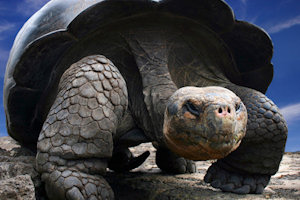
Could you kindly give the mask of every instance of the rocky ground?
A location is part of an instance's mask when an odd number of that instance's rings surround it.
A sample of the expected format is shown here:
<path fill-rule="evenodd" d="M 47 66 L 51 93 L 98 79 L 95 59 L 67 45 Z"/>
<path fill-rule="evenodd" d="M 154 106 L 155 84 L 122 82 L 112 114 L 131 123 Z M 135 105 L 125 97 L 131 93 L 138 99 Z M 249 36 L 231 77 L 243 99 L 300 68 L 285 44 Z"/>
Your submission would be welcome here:
<path fill-rule="evenodd" d="M 129 199 L 173 200 L 217 199 L 300 199 L 300 152 L 296 153 L 286 153 L 283 158 L 279 171 L 276 175 L 272 177 L 270 183 L 262 195 L 238 195 L 230 193 L 224 193 L 211 187 L 203 181 L 206 170 L 210 165 L 212 161 L 200 162 L 197 163 L 198 173 L 194 174 L 176 175 L 170 175 L 162 174 L 155 164 L 154 157 L 155 150 L 151 144 L 143 144 L 138 147 L 132 148 L 133 153 L 137 155 L 149 149 L 152 154 L 143 165 L 129 173 L 123 174 L 117 174 L 109 171 L 106 178 L 110 183 L 115 191 L 116 199 L 122 200 Z M 4 137 L 0 139 L 0 200 L 16 200 L 46 199 L 44 195 L 43 186 L 37 173 L 34 168 L 35 159 L 33 154 L 22 148 L 13 140 L 9 137 Z"/>

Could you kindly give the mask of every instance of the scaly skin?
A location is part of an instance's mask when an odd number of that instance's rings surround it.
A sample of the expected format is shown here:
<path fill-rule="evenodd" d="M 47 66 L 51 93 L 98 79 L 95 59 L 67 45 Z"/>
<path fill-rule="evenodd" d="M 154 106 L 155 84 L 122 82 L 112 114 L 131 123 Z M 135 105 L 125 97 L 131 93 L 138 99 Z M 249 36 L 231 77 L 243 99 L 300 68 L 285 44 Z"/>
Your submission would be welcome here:
<path fill-rule="evenodd" d="M 89 56 L 72 65 L 62 76 L 59 86 L 59 91 L 56 100 L 52 106 L 44 125 L 38 141 L 37 168 L 42 175 L 42 179 L 46 184 L 46 190 L 50 199 L 113 199 L 113 193 L 109 185 L 102 177 L 106 171 L 108 160 L 112 155 L 113 151 L 113 136 L 121 118 L 127 108 L 128 101 L 126 85 L 123 78 L 115 66 L 103 56 Z"/>
<path fill-rule="evenodd" d="M 226 86 L 240 97 L 247 108 L 248 116 L 247 130 L 246 135 L 238 149 L 224 158 L 219 160 L 210 167 L 205 177 L 205 181 L 209 183 L 215 188 L 219 188 L 224 191 L 246 194 L 249 193 L 262 193 L 269 181 L 271 176 L 277 172 L 282 158 L 287 137 L 287 127 L 285 121 L 274 103 L 263 94 L 252 89 L 233 85 Z"/>

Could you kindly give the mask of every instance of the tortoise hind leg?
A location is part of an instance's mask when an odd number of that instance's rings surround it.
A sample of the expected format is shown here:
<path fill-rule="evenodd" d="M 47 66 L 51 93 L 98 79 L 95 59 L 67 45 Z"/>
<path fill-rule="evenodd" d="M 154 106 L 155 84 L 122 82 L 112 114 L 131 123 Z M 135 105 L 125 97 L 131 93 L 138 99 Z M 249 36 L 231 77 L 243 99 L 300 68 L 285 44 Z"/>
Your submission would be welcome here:
<path fill-rule="evenodd" d="M 160 146 L 157 150 L 156 155 L 156 163 L 159 168 L 163 171 L 169 173 L 175 174 L 194 173 L 196 172 L 196 166 L 194 161 L 186 159 L 177 155 L 169 150 L 169 149 L 161 147 Z"/>
<path fill-rule="evenodd" d="M 112 156 L 113 148 L 113 135 L 116 131 L 116 127 L 127 107 L 127 94 L 125 82 L 121 75 L 111 62 L 102 56 L 91 56 L 85 58 L 71 66 L 62 76 L 59 86 L 59 92 L 54 103 L 51 108 L 40 135 L 38 143 L 37 166 L 38 171 L 42 174 L 42 179 L 45 183 L 47 194 L 50 199 L 114 199 L 113 192 L 109 185 L 102 176 L 106 171 L 108 160 Z"/>
<path fill-rule="evenodd" d="M 248 88 L 233 85 L 228 87 L 240 97 L 247 108 L 248 115 L 247 130 L 246 135 L 238 149 L 233 152 L 226 157 L 219 160 L 210 167 L 205 177 L 205 181 L 209 183 L 214 187 L 226 191 L 238 193 L 262 193 L 269 181 L 271 176 L 276 173 L 283 155 L 287 136 L 287 127 L 285 122 L 276 105 L 262 93 Z"/>

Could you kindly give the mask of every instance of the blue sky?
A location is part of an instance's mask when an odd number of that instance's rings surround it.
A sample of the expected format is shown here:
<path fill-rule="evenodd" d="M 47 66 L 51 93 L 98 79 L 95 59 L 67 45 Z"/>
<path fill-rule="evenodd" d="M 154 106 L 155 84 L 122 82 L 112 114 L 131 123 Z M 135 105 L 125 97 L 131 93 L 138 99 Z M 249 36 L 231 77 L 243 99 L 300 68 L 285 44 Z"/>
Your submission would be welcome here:
<path fill-rule="evenodd" d="M 237 19 L 247 21 L 255 24 L 266 30 L 271 36 L 274 46 L 274 55 L 272 61 L 275 69 L 274 78 L 267 92 L 267 96 L 273 100 L 278 105 L 285 117 L 287 121 L 289 129 L 289 133 L 286 151 L 300 151 L 300 60 L 300 0 L 225 0 L 232 7 Z M 6 136 L 5 119 L 3 104 L 3 85 L 6 62 L 15 37 L 17 33 L 28 18 L 49 0 L 0 0 L 0 136 Z"/>

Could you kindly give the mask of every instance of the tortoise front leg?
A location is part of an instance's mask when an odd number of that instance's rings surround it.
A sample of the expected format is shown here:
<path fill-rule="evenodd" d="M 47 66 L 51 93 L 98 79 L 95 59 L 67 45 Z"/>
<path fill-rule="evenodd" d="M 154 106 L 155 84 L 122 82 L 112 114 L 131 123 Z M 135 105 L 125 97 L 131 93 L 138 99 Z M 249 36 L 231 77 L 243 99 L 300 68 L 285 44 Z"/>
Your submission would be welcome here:
<path fill-rule="evenodd" d="M 59 86 L 59 92 L 54 103 L 51 108 L 40 135 L 38 143 L 37 166 L 38 171 L 42 174 L 42 179 L 45 183 L 47 195 L 51 199 L 114 199 L 113 192 L 109 185 L 102 176 L 106 171 L 108 160 L 112 156 L 113 148 L 113 134 L 115 133 L 118 122 L 121 118 L 127 107 L 127 92 L 125 82 L 115 66 L 103 56 L 91 56 L 85 58 L 71 66 L 62 76 Z"/>
<path fill-rule="evenodd" d="M 205 177 L 205 181 L 209 183 L 214 187 L 226 191 L 238 193 L 262 193 L 269 181 L 271 176 L 277 172 L 283 155 L 287 136 L 287 127 L 285 122 L 276 105 L 262 93 L 248 88 L 233 85 L 228 87 L 240 97 L 247 108 L 248 115 L 247 130 L 246 135 L 238 149 L 224 158 L 219 160 L 210 167 Z"/>

